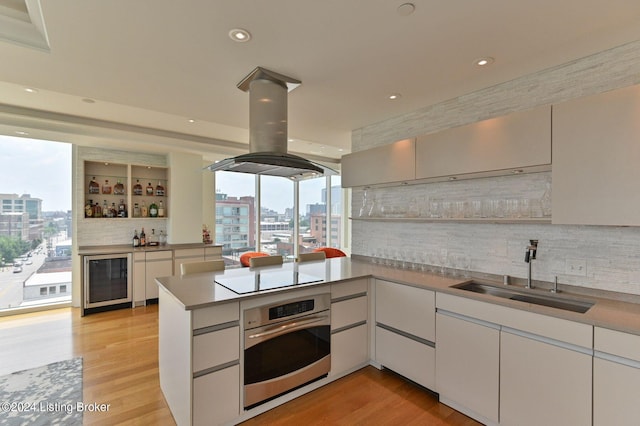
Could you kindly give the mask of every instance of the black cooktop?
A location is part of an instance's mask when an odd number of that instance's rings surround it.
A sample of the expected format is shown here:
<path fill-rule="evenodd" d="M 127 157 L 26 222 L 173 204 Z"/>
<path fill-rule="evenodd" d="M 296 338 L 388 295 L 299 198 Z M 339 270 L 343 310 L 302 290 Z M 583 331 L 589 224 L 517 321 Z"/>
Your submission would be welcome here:
<path fill-rule="evenodd" d="M 257 272 L 253 275 L 233 277 L 222 277 L 216 278 L 215 282 L 238 294 L 247 294 L 267 290 L 317 282 L 321 282 L 324 280 L 319 277 L 289 270 L 290 271 L 265 271 Z"/>

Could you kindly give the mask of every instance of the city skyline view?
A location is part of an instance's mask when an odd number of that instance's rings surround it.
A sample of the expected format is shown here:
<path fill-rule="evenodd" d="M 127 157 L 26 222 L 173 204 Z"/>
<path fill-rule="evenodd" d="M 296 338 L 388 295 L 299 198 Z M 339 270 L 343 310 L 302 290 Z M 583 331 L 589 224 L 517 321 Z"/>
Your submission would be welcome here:
<path fill-rule="evenodd" d="M 72 165 L 71 144 L 0 135 L 0 150 L 4 153 L 0 157 L 0 193 L 21 195 L 30 193 L 31 197 L 42 199 L 42 211 L 67 211 L 72 209 L 71 192 L 71 181 Z"/>

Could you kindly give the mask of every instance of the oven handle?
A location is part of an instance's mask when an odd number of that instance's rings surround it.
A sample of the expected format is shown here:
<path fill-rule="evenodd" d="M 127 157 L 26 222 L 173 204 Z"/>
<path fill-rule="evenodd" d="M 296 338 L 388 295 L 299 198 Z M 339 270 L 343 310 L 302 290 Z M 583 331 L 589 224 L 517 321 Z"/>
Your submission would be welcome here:
<path fill-rule="evenodd" d="M 274 329 L 265 331 L 260 333 L 252 334 L 248 336 L 247 335 L 248 339 L 253 339 L 271 335 L 276 334 L 281 334 L 291 329 L 302 328 L 306 325 L 322 321 L 329 318 L 327 315 L 317 317 L 313 317 L 302 321 L 294 321 L 280 326 Z"/>

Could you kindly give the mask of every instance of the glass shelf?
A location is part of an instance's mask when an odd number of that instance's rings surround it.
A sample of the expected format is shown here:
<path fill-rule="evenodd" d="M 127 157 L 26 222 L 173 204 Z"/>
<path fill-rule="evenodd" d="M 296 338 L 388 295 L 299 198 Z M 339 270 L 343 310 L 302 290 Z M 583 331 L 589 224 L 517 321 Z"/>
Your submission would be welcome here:
<path fill-rule="evenodd" d="M 541 218 L 460 218 L 437 218 L 415 217 L 350 217 L 349 219 L 356 221 L 387 222 L 432 223 L 483 223 L 506 224 L 551 224 L 551 218 L 547 217 Z"/>

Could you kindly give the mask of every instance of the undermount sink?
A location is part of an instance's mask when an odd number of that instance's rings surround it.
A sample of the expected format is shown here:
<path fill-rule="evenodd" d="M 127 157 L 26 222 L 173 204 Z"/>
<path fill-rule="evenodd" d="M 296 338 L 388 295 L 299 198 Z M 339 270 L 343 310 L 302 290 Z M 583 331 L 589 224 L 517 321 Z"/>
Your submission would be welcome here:
<path fill-rule="evenodd" d="M 559 309 L 580 313 L 586 313 L 594 304 L 593 302 L 570 298 L 553 296 L 549 296 L 538 294 L 534 294 L 510 288 L 505 288 L 474 281 L 463 283 L 452 287 L 476 293 L 493 295 L 497 297 Z"/>

